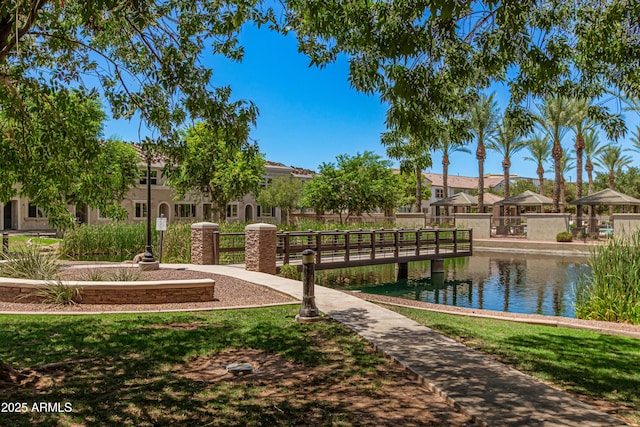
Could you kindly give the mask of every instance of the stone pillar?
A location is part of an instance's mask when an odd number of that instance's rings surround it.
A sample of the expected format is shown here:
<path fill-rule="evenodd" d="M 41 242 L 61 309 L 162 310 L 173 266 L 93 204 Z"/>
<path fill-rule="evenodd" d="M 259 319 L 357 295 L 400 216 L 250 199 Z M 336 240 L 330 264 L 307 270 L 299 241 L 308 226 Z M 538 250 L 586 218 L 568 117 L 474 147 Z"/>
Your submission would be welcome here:
<path fill-rule="evenodd" d="M 191 230 L 191 264 L 208 265 L 214 264 L 215 258 L 214 237 L 214 233 L 219 230 L 218 224 L 207 222 L 192 223 Z"/>
<path fill-rule="evenodd" d="M 473 239 L 489 239 L 491 236 L 491 223 L 492 213 L 456 213 L 454 215 L 456 228 L 466 229 L 467 228 L 473 229 Z"/>
<path fill-rule="evenodd" d="M 275 225 L 263 223 L 251 224 L 245 227 L 245 268 L 249 271 L 256 271 L 276 275 L 276 238 L 277 228 Z"/>
<path fill-rule="evenodd" d="M 626 213 L 624 214 L 613 214 L 613 218 L 614 236 L 619 237 L 628 238 L 632 238 L 637 231 L 640 230 L 640 214 L 634 213 Z"/>

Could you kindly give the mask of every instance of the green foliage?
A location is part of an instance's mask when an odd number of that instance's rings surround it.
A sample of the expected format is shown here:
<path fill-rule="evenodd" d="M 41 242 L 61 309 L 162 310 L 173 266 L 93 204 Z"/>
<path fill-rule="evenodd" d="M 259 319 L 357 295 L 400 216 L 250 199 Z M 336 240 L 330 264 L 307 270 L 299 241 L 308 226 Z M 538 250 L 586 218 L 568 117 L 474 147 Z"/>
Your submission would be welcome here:
<path fill-rule="evenodd" d="M 259 205 L 269 208 L 280 208 L 285 218 L 285 223 L 289 222 L 289 213 L 294 209 L 299 207 L 304 187 L 303 181 L 288 175 L 286 176 L 277 176 L 272 179 L 265 188 L 260 191 L 256 199 Z"/>
<path fill-rule="evenodd" d="M 163 254 L 162 261 L 166 263 L 189 263 L 191 260 L 191 223 L 170 223 L 163 235 Z"/>
<path fill-rule="evenodd" d="M 4 262 L 0 265 L 0 276 L 16 278 L 40 280 L 53 280 L 57 278 L 59 271 L 58 258 L 54 255 L 46 253 L 40 253 L 37 248 L 24 248 L 20 250 L 12 252 L 7 255 L 3 255 Z"/>
<path fill-rule="evenodd" d="M 0 167 L 4 172 L 0 178 L 0 200 L 6 201 L 15 196 L 26 197 L 43 211 L 52 227 L 67 228 L 75 225 L 75 219 L 67 205 L 87 205 L 99 209 L 104 217 L 123 218 L 127 213 L 119 204 L 138 175 L 137 163 L 139 159 L 134 148 L 119 141 L 101 140 L 102 127 L 105 116 L 98 97 L 78 91 L 68 91 L 60 89 L 41 93 L 39 97 L 30 98 L 30 91 L 23 92 L 22 109 L 14 110 L 3 110 L 0 114 L 4 129 L 0 134 Z M 0 92 L 0 105 L 2 105 L 2 96 Z"/>
<path fill-rule="evenodd" d="M 519 179 L 510 184 L 510 191 L 511 195 L 516 195 L 520 194 L 525 191 L 531 191 L 535 193 L 539 193 L 539 190 L 534 183 L 526 179 Z"/>
<path fill-rule="evenodd" d="M 591 275 L 579 278 L 575 291 L 576 297 L 576 316 L 583 319 L 600 320 L 640 324 L 640 256 L 637 251 L 640 244 L 640 232 L 636 232 L 630 237 L 615 237 L 600 245 L 594 250 L 589 259 L 591 270 Z"/>
<path fill-rule="evenodd" d="M 121 261 L 127 259 L 131 259 L 136 255 L 144 251 L 146 240 L 146 223 L 113 223 L 95 226 L 84 225 L 66 231 L 61 248 L 61 253 L 66 257 L 76 259 L 107 258 L 114 261 Z M 153 226 L 152 231 L 152 246 L 157 249 L 157 240 L 158 234 Z"/>
<path fill-rule="evenodd" d="M 32 294 L 38 297 L 43 304 L 63 305 L 75 305 L 81 296 L 81 290 L 80 288 L 64 284 L 60 281 L 50 282 L 45 284 L 39 289 Z"/>
<path fill-rule="evenodd" d="M 251 144 L 248 140 L 249 126 L 235 134 L 231 134 L 220 128 L 199 122 L 184 133 L 184 145 L 174 152 L 178 166 L 168 165 L 165 171 L 168 178 L 168 184 L 174 188 L 179 199 L 190 193 L 195 193 L 200 197 L 210 200 L 215 203 L 220 218 L 225 218 L 227 202 L 242 197 L 248 193 L 256 193 L 265 173 L 263 155 L 259 153 L 257 144 Z"/>
<path fill-rule="evenodd" d="M 572 233 L 570 232 L 561 232 L 556 235 L 556 241 L 559 242 L 572 242 L 573 238 Z"/>
<path fill-rule="evenodd" d="M 125 282 L 132 281 L 137 281 L 141 280 L 141 271 L 136 266 L 131 268 L 119 268 L 115 271 L 108 275 L 108 280 L 113 281 L 121 281 Z"/>
<path fill-rule="evenodd" d="M 625 170 L 619 170 L 615 172 L 615 185 L 616 191 L 626 194 L 635 198 L 640 198 L 640 167 L 632 166 Z M 597 173 L 594 182 L 595 191 L 597 191 L 609 188 L 608 174 L 602 173 Z"/>
<path fill-rule="evenodd" d="M 280 267 L 280 271 L 279 275 L 286 278 L 295 280 L 299 280 L 300 275 L 298 271 L 297 266 L 289 264 L 285 264 Z"/>
<path fill-rule="evenodd" d="M 352 157 L 346 154 L 337 156 L 337 163 L 322 163 L 319 168 L 319 173 L 306 183 L 302 204 L 307 207 L 314 207 L 317 211 L 324 210 L 332 210 L 340 216 L 341 223 L 343 213 L 347 212 L 346 220 L 352 214 L 358 214 L 375 210 L 376 208 L 391 209 L 396 206 L 398 199 L 398 179 L 390 170 L 390 163 L 371 152 L 367 151 Z"/>
<path fill-rule="evenodd" d="M 410 206 L 417 203 L 416 193 L 417 189 L 417 175 L 414 173 L 401 173 L 398 176 L 398 183 L 400 191 L 399 190 L 398 198 L 396 202 L 397 206 Z M 429 185 L 419 185 L 421 200 L 426 200 L 430 199 L 432 193 Z"/>

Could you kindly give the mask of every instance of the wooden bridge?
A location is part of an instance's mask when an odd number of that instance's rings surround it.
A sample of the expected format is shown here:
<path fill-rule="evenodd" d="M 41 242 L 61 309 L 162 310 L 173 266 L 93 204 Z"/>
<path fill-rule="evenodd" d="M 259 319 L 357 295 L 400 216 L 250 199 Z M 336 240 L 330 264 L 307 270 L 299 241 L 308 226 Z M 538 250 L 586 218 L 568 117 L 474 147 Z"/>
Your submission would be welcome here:
<path fill-rule="evenodd" d="M 287 264 L 300 265 L 303 251 L 310 248 L 316 252 L 315 269 L 319 270 L 393 263 L 399 264 L 400 276 L 409 261 L 440 260 L 446 258 L 472 256 L 472 229 L 413 229 L 342 230 L 326 231 L 278 232 L 276 236 L 276 257 L 279 265 Z M 244 233 L 219 233 L 215 238 L 217 263 L 222 258 L 228 260 L 235 257 L 237 262 L 242 260 L 237 256 L 244 254 Z M 230 243 L 235 239 L 237 243 Z"/>

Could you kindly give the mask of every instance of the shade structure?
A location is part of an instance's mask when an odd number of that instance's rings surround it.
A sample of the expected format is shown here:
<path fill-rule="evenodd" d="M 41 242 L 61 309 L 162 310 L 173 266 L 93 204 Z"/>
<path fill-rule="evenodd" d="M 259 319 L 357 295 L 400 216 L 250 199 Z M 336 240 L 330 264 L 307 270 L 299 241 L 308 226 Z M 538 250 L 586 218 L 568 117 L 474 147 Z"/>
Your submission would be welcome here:
<path fill-rule="evenodd" d="M 612 205 L 619 206 L 640 206 L 640 200 L 625 194 L 616 191 L 612 189 L 605 189 L 579 199 L 569 202 L 574 205 L 589 205 L 593 206 L 598 205 L 603 205 L 608 206 Z"/>
<path fill-rule="evenodd" d="M 531 191 L 527 190 L 522 193 L 515 196 L 510 197 L 500 200 L 493 205 L 502 206 L 532 206 L 551 205 L 553 204 L 553 200 L 543 195 L 538 194 Z"/>
<path fill-rule="evenodd" d="M 465 207 L 476 206 L 478 202 L 477 197 L 461 192 L 462 193 L 457 193 L 452 196 L 436 201 L 431 205 L 438 206 L 456 206 Z"/>
<path fill-rule="evenodd" d="M 640 200 L 630 196 L 608 188 L 579 199 L 569 202 L 572 204 L 580 206 L 591 206 L 591 217 L 589 223 L 589 231 L 593 233 L 598 230 L 595 214 L 595 206 L 601 205 L 608 206 L 633 206 L 635 211 L 637 211 L 640 204 Z"/>

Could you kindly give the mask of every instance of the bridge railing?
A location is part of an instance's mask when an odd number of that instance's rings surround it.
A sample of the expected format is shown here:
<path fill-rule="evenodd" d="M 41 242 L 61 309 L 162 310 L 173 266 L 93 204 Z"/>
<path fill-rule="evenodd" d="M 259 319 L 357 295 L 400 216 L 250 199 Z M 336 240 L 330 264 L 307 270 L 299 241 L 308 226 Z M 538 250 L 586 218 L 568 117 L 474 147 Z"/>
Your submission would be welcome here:
<path fill-rule="evenodd" d="M 313 249 L 316 253 L 316 269 L 330 265 L 334 268 L 338 264 L 347 265 L 381 263 L 385 261 L 394 262 L 401 260 L 419 260 L 429 255 L 456 256 L 465 256 L 471 253 L 472 230 L 468 229 L 381 229 L 377 230 L 347 230 L 292 232 L 281 232 L 277 234 L 277 260 L 284 264 L 298 263 L 305 249 Z"/>

